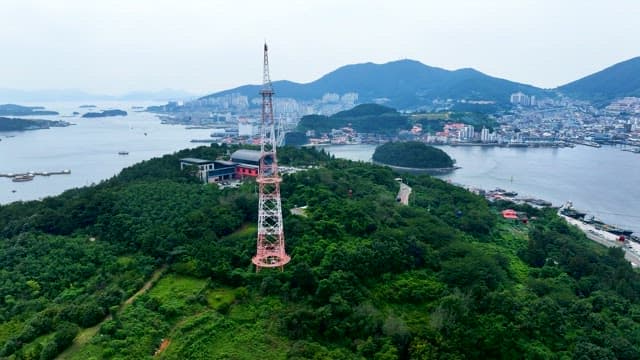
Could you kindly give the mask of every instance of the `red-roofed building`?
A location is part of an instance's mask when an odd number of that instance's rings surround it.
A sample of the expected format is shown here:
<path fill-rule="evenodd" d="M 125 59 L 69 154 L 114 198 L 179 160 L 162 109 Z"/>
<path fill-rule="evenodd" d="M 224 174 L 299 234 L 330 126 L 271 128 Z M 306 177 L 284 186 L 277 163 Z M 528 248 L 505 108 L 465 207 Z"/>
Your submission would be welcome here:
<path fill-rule="evenodd" d="M 518 214 L 515 210 L 511 209 L 507 209 L 502 211 L 502 216 L 506 219 L 518 219 Z"/>

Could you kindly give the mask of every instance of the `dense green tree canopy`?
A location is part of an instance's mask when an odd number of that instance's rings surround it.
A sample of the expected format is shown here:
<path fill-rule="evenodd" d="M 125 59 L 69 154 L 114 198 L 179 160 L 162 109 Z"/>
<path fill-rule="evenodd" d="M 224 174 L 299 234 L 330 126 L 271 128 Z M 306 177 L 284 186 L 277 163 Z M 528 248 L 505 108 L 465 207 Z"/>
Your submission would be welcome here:
<path fill-rule="evenodd" d="M 399 130 L 407 129 L 409 124 L 406 116 L 400 114 L 394 109 L 375 104 L 363 104 L 357 106 L 350 110 L 339 112 L 331 116 L 319 115 L 311 115 L 303 116 L 298 125 L 298 130 L 301 131 L 313 130 L 320 133 L 327 133 L 334 129 L 338 129 L 346 127 L 350 127 L 358 132 L 365 133 L 374 133 L 395 134 Z"/>
<path fill-rule="evenodd" d="M 417 168 L 447 168 L 452 167 L 454 163 L 447 153 L 437 148 L 425 144 L 421 142 L 411 141 L 409 142 L 389 142 L 377 147 L 372 157 L 373 161 L 383 164 L 402 167 Z"/>
<path fill-rule="evenodd" d="M 202 184 L 178 167 L 179 157 L 221 158 L 234 148 L 212 145 L 146 161 L 121 171 L 120 175 L 91 187 L 72 190 L 46 200 L 0 205 L 0 357 L 12 359 L 51 359 L 67 348 L 77 333 L 76 344 L 63 354 L 65 359 L 146 359 L 158 352 L 157 358 L 169 359 L 254 358 L 256 353 L 267 359 L 631 359 L 640 358 L 640 275 L 625 261 L 621 249 L 604 249 L 556 216 L 554 209 L 542 210 L 524 207 L 538 218 L 530 224 L 515 224 L 498 217 L 502 204 L 490 205 L 482 198 L 432 177 L 406 175 L 413 189 L 408 207 L 395 202 L 396 176 L 389 168 L 335 159 L 315 150 L 284 148 L 278 151 L 282 163 L 304 165 L 305 170 L 284 177 L 281 188 L 287 248 L 293 260 L 282 270 L 256 272 L 249 261 L 255 250 L 257 195 L 251 181 L 234 190 Z M 158 278 L 149 284 L 150 290 L 126 302 L 153 274 Z M 290 208 L 306 206 L 302 215 L 291 214 Z"/>

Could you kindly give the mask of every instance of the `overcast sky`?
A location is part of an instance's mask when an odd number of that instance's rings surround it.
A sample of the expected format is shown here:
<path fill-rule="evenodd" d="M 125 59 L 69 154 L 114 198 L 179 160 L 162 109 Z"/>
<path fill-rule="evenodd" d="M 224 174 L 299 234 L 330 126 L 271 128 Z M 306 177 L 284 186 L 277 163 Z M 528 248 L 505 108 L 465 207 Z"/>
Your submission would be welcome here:
<path fill-rule="evenodd" d="M 209 0 L 0 0 L 0 88 L 33 89 L 79 89 L 97 93 L 118 94 L 133 90 L 182 89 L 202 94 L 250 83 L 261 83 L 262 43 L 266 38 L 270 48 L 271 75 L 273 80 L 286 79 L 299 82 L 310 82 L 342 65 L 365 62 L 381 63 L 406 58 L 450 70 L 471 67 L 493 76 L 543 87 L 556 87 L 640 54 L 640 0 L 442 0 L 386 1 L 368 0 L 273 0 L 269 1 Z"/>

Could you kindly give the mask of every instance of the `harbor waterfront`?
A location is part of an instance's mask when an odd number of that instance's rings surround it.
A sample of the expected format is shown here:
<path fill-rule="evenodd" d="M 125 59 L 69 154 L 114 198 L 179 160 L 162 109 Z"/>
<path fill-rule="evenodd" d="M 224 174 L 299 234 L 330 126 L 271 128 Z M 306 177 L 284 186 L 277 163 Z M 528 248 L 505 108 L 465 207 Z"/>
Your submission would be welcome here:
<path fill-rule="evenodd" d="M 633 230 L 636 236 L 640 234 L 640 155 L 629 152 L 621 151 L 621 147 L 605 146 L 598 148 L 577 145 L 573 148 L 512 148 L 490 147 L 462 147 L 438 146 L 452 157 L 460 168 L 452 172 L 435 176 L 444 180 L 470 187 L 475 187 L 487 190 L 497 188 L 501 188 L 517 192 L 519 196 L 540 198 L 552 202 L 554 206 L 560 206 L 568 201 L 572 201 L 574 207 L 597 217 L 605 222 Z M 370 162 L 376 145 L 333 145 L 322 148 L 338 158 Z"/>

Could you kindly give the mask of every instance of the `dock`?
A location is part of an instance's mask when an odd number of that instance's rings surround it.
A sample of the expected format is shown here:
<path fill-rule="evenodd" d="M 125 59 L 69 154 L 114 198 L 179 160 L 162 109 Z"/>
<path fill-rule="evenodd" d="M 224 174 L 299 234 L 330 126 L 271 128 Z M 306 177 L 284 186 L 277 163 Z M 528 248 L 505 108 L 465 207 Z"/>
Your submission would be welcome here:
<path fill-rule="evenodd" d="M 0 177 L 12 178 L 21 177 L 30 177 L 41 176 L 62 175 L 66 175 L 71 173 L 71 170 L 65 169 L 66 170 L 54 171 L 37 171 L 31 172 L 9 173 L 0 173 Z"/>

